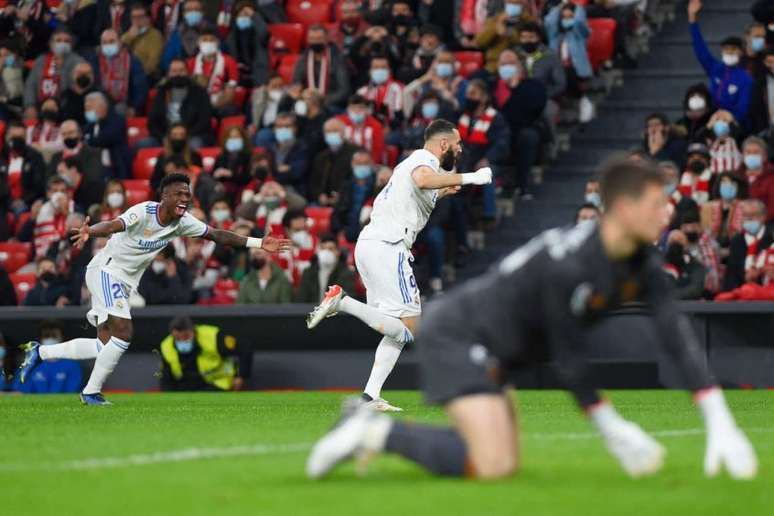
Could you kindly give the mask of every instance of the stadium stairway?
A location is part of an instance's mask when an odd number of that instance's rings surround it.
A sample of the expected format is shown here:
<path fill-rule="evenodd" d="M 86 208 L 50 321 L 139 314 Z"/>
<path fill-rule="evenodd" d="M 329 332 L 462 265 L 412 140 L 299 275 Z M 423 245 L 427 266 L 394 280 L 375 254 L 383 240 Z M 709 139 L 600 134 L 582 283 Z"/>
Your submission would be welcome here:
<path fill-rule="evenodd" d="M 682 116 L 681 102 L 685 91 L 690 85 L 705 81 L 706 76 L 694 56 L 688 27 L 684 1 L 676 2 L 673 19 L 664 23 L 660 31 L 649 40 L 649 52 L 639 55 L 639 67 L 623 72 L 623 81 L 611 90 L 609 94 L 597 104 L 597 117 L 584 127 L 575 129 L 570 136 L 570 149 L 545 168 L 542 184 L 536 187 L 534 200 L 515 203 L 513 217 L 503 218 L 497 229 L 487 234 L 484 249 L 474 253 L 466 267 L 456 271 L 458 280 L 480 275 L 497 259 L 543 230 L 570 223 L 578 206 L 583 202 L 585 183 L 593 176 L 596 166 L 611 153 L 628 150 L 640 146 L 646 116 L 653 112 L 664 112 L 673 122 Z M 752 20 L 749 10 L 753 0 L 705 0 L 699 20 L 706 40 L 715 54 L 719 56 L 719 41 L 730 35 L 742 35 L 745 28 Z"/>

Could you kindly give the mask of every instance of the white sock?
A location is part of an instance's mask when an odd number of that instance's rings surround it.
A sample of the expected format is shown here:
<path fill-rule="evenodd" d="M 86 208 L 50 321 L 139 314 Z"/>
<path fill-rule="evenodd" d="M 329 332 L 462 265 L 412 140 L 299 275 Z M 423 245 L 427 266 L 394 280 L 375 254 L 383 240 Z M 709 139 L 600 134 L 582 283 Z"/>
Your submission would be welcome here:
<path fill-rule="evenodd" d="M 66 359 L 82 360 L 96 358 L 104 345 L 96 338 L 77 338 L 59 344 L 42 346 L 38 348 L 40 356 L 43 360 Z"/>
<path fill-rule="evenodd" d="M 339 310 L 354 316 L 361 320 L 373 329 L 399 343 L 405 344 L 413 341 L 413 336 L 410 331 L 399 318 L 389 316 L 382 313 L 377 309 L 356 300 L 348 296 L 341 299 L 339 306 Z"/>
<path fill-rule="evenodd" d="M 102 348 L 97 357 L 91 374 L 88 382 L 83 391 L 84 394 L 93 394 L 100 393 L 103 385 L 106 380 L 115 368 L 124 352 L 128 349 L 129 343 L 115 337 L 111 337 L 107 344 Z"/>
<path fill-rule="evenodd" d="M 364 392 L 374 399 L 380 398 L 381 390 L 386 380 L 393 369 L 403 348 L 404 343 L 398 342 L 389 337 L 385 336 L 381 341 L 376 350 L 374 362 L 370 376 L 366 386 Z"/>

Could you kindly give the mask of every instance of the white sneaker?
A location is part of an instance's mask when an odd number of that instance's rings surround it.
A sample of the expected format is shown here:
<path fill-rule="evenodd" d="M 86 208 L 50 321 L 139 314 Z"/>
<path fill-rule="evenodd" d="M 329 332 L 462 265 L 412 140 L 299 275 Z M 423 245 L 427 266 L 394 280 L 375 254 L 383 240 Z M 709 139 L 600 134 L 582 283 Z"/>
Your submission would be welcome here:
<path fill-rule="evenodd" d="M 404 410 L 399 407 L 391 405 L 390 403 L 385 400 L 381 398 L 377 398 L 365 403 L 368 405 L 374 410 L 381 412 L 401 412 Z"/>
<path fill-rule="evenodd" d="M 349 459 L 355 459 L 358 463 L 359 469 L 362 470 L 370 459 L 383 450 L 392 422 L 387 416 L 377 413 L 370 405 L 355 397 L 345 400 L 342 410 L 342 416 L 334 428 L 318 441 L 314 446 L 307 460 L 306 467 L 306 475 L 312 479 L 319 479 L 328 474 L 335 466 Z"/>
<path fill-rule="evenodd" d="M 344 294 L 343 289 L 338 285 L 333 285 L 329 287 L 327 292 L 320 304 L 307 316 L 307 325 L 308 329 L 312 329 L 318 325 L 323 319 L 337 315 L 338 311 L 339 303 Z"/>

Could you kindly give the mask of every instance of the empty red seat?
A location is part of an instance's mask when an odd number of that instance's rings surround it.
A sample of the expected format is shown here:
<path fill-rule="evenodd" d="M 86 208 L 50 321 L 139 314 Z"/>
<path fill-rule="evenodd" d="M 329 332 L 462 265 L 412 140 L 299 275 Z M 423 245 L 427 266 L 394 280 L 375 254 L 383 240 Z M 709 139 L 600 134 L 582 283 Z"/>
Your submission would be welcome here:
<path fill-rule="evenodd" d="M 305 212 L 308 218 L 307 225 L 309 230 L 313 235 L 318 236 L 328 232 L 330 230 L 331 222 L 331 217 L 334 209 L 330 207 L 306 207 Z"/>
<path fill-rule="evenodd" d="M 228 130 L 233 127 L 246 127 L 246 116 L 242 115 L 235 115 L 233 116 L 224 117 L 220 122 L 218 133 L 218 142 L 222 143 Z"/>
<path fill-rule="evenodd" d="M 285 84 L 289 84 L 292 82 L 294 70 L 297 62 L 299 58 L 299 54 L 290 54 L 282 57 L 278 68 L 278 72 L 282 79 Z"/>
<path fill-rule="evenodd" d="M 122 181 L 124 187 L 126 191 L 128 205 L 133 205 L 150 200 L 151 196 L 151 187 L 150 182 L 146 179 L 127 179 Z"/>
<path fill-rule="evenodd" d="M 587 49 L 592 68 L 596 71 L 606 61 L 611 59 L 614 55 L 615 37 L 615 32 L 617 24 L 615 20 L 611 18 L 589 18 L 588 23 L 591 33 L 587 41 Z"/>
<path fill-rule="evenodd" d="M 134 147 L 140 139 L 146 138 L 149 134 L 148 129 L 148 121 L 147 117 L 129 117 L 126 119 L 127 125 L 127 131 L 128 143 L 130 147 Z"/>
<path fill-rule="evenodd" d="M 17 298 L 17 303 L 21 306 L 29 291 L 36 285 L 36 277 L 35 273 L 25 273 L 23 274 L 10 274 L 9 277 L 14 286 Z"/>
<path fill-rule="evenodd" d="M 212 173 L 216 159 L 220 155 L 222 151 L 220 147 L 202 147 L 198 151 L 202 158 L 204 172 L 205 171 L 208 173 Z"/>
<path fill-rule="evenodd" d="M 133 163 L 133 179 L 150 179 L 154 169 L 157 160 L 163 149 L 160 147 L 152 147 L 138 150 Z"/>
<path fill-rule="evenodd" d="M 466 77 L 482 68 L 484 63 L 484 56 L 482 52 L 476 51 L 458 51 L 454 53 L 458 68 L 458 74 L 464 77 Z"/>
<path fill-rule="evenodd" d="M 304 26 L 300 23 L 278 23 L 269 25 L 270 39 L 269 49 L 282 42 L 279 46 L 286 48 L 289 53 L 299 53 L 304 43 Z"/>
<path fill-rule="evenodd" d="M 326 23 L 331 21 L 331 2 L 328 0 L 288 0 L 286 7 L 286 11 L 289 22 L 301 23 L 305 25 L 310 25 L 318 23 Z"/>
<path fill-rule="evenodd" d="M 13 273 L 23 266 L 30 262 L 32 258 L 32 245 L 28 242 L 0 242 L 0 263 L 5 268 L 8 273 Z"/>

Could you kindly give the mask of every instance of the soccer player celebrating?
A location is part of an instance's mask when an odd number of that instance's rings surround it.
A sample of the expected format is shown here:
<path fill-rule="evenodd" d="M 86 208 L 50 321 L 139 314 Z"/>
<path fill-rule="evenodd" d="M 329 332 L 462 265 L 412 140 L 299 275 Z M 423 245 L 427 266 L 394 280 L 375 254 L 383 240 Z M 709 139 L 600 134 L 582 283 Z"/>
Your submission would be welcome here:
<path fill-rule="evenodd" d="M 362 397 L 375 408 L 382 411 L 401 411 L 381 398 L 381 389 L 397 361 L 404 345 L 414 340 L 414 334 L 421 311 L 419 291 L 411 267 L 413 257 L 410 251 L 419 232 L 424 228 L 438 199 L 458 192 L 462 185 L 471 184 L 482 185 L 492 183 L 492 171 L 487 167 L 473 173 L 461 174 L 451 173 L 462 150 L 459 134 L 454 124 L 439 118 L 429 124 L 425 131 L 423 149 L 416 150 L 396 167 L 390 180 L 375 200 L 370 222 L 360 233 L 355 251 L 356 266 L 367 291 L 368 304 L 364 304 L 346 295 L 338 284 L 331 286 L 322 301 L 308 317 L 307 326 L 314 329 L 324 318 L 344 312 L 357 317 L 384 336 L 377 348 L 373 367 Z"/>
<path fill-rule="evenodd" d="M 704 418 L 707 434 L 704 473 L 714 477 L 724 466 L 732 477 L 744 479 L 756 476 L 757 460 L 753 448 L 728 409 L 722 392 L 707 372 L 690 325 L 673 300 L 654 243 L 665 220 L 667 202 L 661 172 L 651 164 L 615 160 L 601 170 L 601 198 L 606 209 L 599 222 L 586 222 L 573 228 L 549 230 L 505 258 L 495 269 L 459 287 L 431 306 L 423 320 L 417 340 L 423 389 L 428 401 L 443 404 L 452 424 L 451 428 L 399 422 L 360 403 L 345 403 L 345 413 L 338 425 L 315 445 L 307 462 L 307 474 L 314 479 L 324 476 L 337 464 L 349 458 L 364 459 L 381 452 L 396 453 L 440 475 L 492 479 L 509 475 L 518 469 L 517 428 L 512 404 L 504 390 L 504 379 L 515 364 L 534 363 L 537 356 L 551 358 L 560 377 L 600 433 L 608 449 L 629 475 L 636 477 L 657 472 L 663 464 L 665 449 L 637 425 L 621 417 L 612 405 L 593 388 L 585 360 L 584 331 L 599 322 L 607 312 L 635 300 L 643 301 L 651 308 L 661 346 L 680 371 Z"/>
<path fill-rule="evenodd" d="M 114 220 L 88 225 L 88 217 L 81 227 L 71 229 L 73 244 L 80 248 L 92 237 L 110 237 L 105 247 L 93 257 L 88 266 L 85 279 L 91 298 L 92 307 L 87 316 L 88 322 L 97 328 L 97 338 L 77 338 L 57 345 L 41 346 L 34 341 L 27 344 L 25 359 L 20 369 L 20 380 L 23 384 L 41 360 L 70 359 L 96 359 L 90 378 L 80 396 L 82 403 L 89 405 L 109 405 L 101 393 L 102 386 L 130 344 L 133 332 L 129 303 L 130 292 L 136 288 L 144 271 L 157 255 L 173 238 L 185 236 L 203 238 L 225 245 L 264 249 L 270 253 L 290 249 L 290 241 L 271 237 L 268 233 L 264 238 L 244 237 L 232 232 L 210 227 L 187 212 L 192 199 L 189 176 L 182 174 L 170 174 L 163 179 L 160 185 L 161 202 L 144 202 L 133 206 Z"/>

